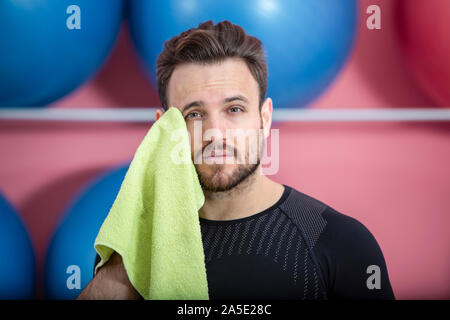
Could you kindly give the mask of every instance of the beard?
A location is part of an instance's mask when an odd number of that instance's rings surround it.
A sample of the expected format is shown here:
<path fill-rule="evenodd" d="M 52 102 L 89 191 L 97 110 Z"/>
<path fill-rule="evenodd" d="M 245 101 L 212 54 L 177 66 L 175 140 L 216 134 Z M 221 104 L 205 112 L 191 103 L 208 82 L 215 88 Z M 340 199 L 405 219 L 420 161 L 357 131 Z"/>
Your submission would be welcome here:
<path fill-rule="evenodd" d="M 256 164 L 238 164 L 231 174 L 227 174 L 225 171 L 224 165 L 214 164 L 212 170 L 213 172 L 210 174 L 205 173 L 196 166 L 196 170 L 199 178 L 200 185 L 204 191 L 213 192 L 223 192 L 228 191 L 234 188 L 240 184 L 244 181 L 249 177 L 254 174 L 260 163 L 259 156 Z"/>
<path fill-rule="evenodd" d="M 218 192 L 226 192 L 231 190 L 238 186 L 254 174 L 260 164 L 264 143 L 264 139 L 258 136 L 258 144 L 257 159 L 256 163 L 249 163 L 249 152 L 247 149 L 246 151 L 244 164 L 196 164 L 195 167 L 199 180 L 201 186 L 204 191 L 215 193 Z M 233 166 L 232 172 L 228 173 L 227 166 Z M 234 147 L 229 149 L 234 150 L 234 154 L 237 155 L 237 151 Z M 260 128 L 263 129 L 262 122 L 262 118 Z M 208 167 L 203 170 L 203 166 L 207 166 Z"/>

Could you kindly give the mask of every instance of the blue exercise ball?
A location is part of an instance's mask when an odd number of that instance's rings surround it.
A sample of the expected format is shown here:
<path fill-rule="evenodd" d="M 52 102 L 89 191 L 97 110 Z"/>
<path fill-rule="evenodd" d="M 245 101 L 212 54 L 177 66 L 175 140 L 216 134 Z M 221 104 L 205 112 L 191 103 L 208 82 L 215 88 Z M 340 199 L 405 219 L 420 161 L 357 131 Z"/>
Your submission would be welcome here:
<path fill-rule="evenodd" d="M 0 194 L 0 300 L 13 299 L 31 299 L 35 298 L 36 272 L 36 267 L 34 251 L 29 235 L 21 219 L 10 203 L 6 199 L 3 195 Z"/>
<path fill-rule="evenodd" d="M 47 299 L 75 299 L 93 277 L 94 265 L 96 254 L 94 247 L 94 242 L 102 224 L 113 204 L 129 166 L 125 165 L 108 171 L 91 182 L 73 201 L 66 212 L 60 225 L 52 239 L 46 255 L 45 270 L 45 294 Z"/>
<path fill-rule="evenodd" d="M 154 84 L 156 84 L 156 61 L 165 41 L 176 35 L 205 21 L 212 20 L 216 23 L 224 20 L 228 20 L 243 27 L 248 34 L 255 36 L 261 40 L 266 50 L 269 73 L 267 95 L 274 99 L 274 106 L 283 108 L 304 107 L 322 92 L 328 86 L 338 73 L 352 50 L 358 21 L 358 6 L 356 0 L 249 0 L 245 1 L 237 0 L 180 0 L 160 1 L 132 0 L 129 6 L 129 21 L 132 38 Z"/>
<path fill-rule="evenodd" d="M 114 44 L 121 24 L 123 4 L 121 0 L 1 0 L 0 8 L 0 107 L 25 107 L 42 106 L 50 103 L 69 93 L 94 74 L 104 60 Z"/>

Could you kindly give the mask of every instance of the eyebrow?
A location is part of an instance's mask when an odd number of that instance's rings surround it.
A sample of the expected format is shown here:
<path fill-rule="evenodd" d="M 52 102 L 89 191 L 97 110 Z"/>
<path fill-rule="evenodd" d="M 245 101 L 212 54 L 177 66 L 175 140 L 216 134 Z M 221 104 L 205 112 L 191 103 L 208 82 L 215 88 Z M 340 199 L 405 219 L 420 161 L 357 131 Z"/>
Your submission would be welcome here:
<path fill-rule="evenodd" d="M 184 113 L 187 110 L 193 107 L 204 107 L 205 103 L 201 100 L 196 100 L 198 101 L 194 101 L 187 104 L 182 108 L 182 112 Z M 241 101 L 247 103 L 248 103 L 248 99 L 245 96 L 241 95 L 237 95 L 235 96 L 229 97 L 224 99 L 223 102 L 223 103 L 227 103 L 235 101 Z"/>

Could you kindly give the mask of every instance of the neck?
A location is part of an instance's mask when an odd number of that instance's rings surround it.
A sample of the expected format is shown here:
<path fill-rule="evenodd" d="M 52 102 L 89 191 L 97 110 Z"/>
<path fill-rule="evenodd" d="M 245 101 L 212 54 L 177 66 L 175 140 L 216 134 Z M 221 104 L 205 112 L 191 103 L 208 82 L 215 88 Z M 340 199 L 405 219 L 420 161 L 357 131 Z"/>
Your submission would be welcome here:
<path fill-rule="evenodd" d="M 254 173 L 233 189 L 223 192 L 204 192 L 205 196 L 205 202 L 203 206 L 199 211 L 199 217 L 210 220 L 231 220 L 243 218 L 260 212 L 274 204 L 281 196 L 284 189 L 282 185 L 274 182 L 261 173 L 261 165 Z"/>

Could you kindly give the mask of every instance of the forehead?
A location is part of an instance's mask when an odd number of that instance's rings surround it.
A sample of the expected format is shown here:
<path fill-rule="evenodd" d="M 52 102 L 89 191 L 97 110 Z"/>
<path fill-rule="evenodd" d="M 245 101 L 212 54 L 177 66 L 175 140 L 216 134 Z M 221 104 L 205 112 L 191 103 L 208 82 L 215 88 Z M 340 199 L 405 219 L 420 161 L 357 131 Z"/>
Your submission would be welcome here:
<path fill-rule="evenodd" d="M 168 99 L 171 104 L 176 106 L 191 99 L 222 99 L 224 95 L 233 94 L 241 94 L 245 96 L 250 100 L 257 99 L 259 90 L 258 85 L 247 66 L 244 60 L 237 58 L 228 58 L 221 62 L 204 64 L 196 63 L 185 63 L 177 66 L 171 76 L 168 87 L 167 94 Z"/>

